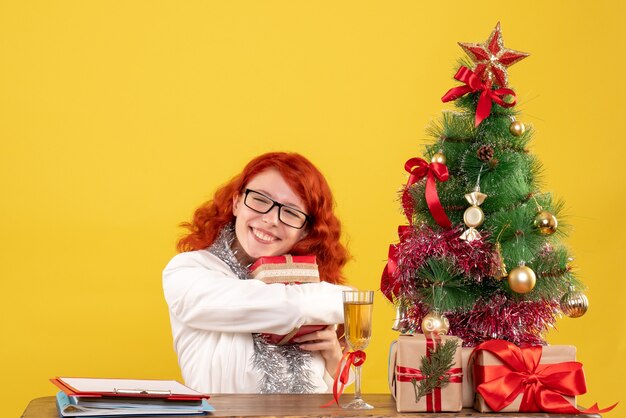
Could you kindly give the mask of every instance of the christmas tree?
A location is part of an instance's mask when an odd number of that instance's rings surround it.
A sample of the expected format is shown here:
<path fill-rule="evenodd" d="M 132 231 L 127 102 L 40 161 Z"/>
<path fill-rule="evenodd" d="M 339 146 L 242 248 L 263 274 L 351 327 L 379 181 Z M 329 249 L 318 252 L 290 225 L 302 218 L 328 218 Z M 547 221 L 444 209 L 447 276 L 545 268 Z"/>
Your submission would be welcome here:
<path fill-rule="evenodd" d="M 473 346 L 490 339 L 503 339 L 518 344 L 545 344 L 545 334 L 562 313 L 571 317 L 583 316 L 588 305 L 581 283 L 572 271 L 572 258 L 563 242 L 567 228 L 560 221 L 564 204 L 541 190 L 541 164 L 528 150 L 534 130 L 520 122 L 515 108 L 516 94 L 508 85 L 507 68 L 529 55 L 504 47 L 499 22 L 485 43 L 458 43 L 472 61 L 465 58 L 454 78 L 462 83 L 448 91 L 441 100 L 455 103 L 456 111 L 443 111 L 441 120 L 432 124 L 428 132 L 435 140 L 425 147 L 424 158 L 410 158 L 405 166 L 409 179 L 401 194 L 401 203 L 409 224 L 399 227 L 399 243 L 390 246 L 388 262 L 381 281 L 381 291 L 396 305 L 398 314 L 395 328 L 403 332 L 440 332 L 462 337 L 465 346 Z"/>

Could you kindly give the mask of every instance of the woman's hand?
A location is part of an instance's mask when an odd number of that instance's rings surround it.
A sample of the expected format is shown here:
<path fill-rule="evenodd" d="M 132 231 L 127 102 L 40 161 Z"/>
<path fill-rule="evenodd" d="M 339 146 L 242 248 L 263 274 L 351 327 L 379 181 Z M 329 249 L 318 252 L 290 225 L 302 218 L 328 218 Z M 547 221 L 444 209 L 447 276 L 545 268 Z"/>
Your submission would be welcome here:
<path fill-rule="evenodd" d="M 300 348 L 307 351 L 319 351 L 325 361 L 325 367 L 327 372 L 334 378 L 338 366 L 341 360 L 345 346 L 345 342 L 343 337 L 339 340 L 337 330 L 337 325 L 328 325 L 325 329 L 300 336 L 293 341 L 298 343 Z"/>

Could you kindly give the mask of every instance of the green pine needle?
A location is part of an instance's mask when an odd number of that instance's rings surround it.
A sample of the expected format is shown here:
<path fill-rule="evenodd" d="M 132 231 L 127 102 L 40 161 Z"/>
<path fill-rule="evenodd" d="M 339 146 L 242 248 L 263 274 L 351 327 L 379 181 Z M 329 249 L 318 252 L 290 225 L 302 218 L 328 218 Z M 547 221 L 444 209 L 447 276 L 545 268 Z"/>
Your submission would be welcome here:
<path fill-rule="evenodd" d="M 416 272 L 415 278 L 417 291 L 420 299 L 424 303 L 442 312 L 452 311 L 460 309 L 467 309 L 471 308 L 480 295 L 480 289 L 474 284 L 468 284 L 464 278 L 463 271 L 456 265 L 454 260 L 450 258 L 438 258 L 432 257 Z"/>
<path fill-rule="evenodd" d="M 451 369 L 454 364 L 454 355 L 459 347 L 457 339 L 448 339 L 444 344 L 438 345 L 435 349 L 430 351 L 430 356 L 423 356 L 421 360 L 421 366 L 420 370 L 423 376 L 422 380 L 412 379 L 411 381 L 414 387 L 416 399 L 416 404 L 424 396 L 430 393 L 437 388 L 443 389 L 449 384 L 450 376 L 447 372 Z"/>

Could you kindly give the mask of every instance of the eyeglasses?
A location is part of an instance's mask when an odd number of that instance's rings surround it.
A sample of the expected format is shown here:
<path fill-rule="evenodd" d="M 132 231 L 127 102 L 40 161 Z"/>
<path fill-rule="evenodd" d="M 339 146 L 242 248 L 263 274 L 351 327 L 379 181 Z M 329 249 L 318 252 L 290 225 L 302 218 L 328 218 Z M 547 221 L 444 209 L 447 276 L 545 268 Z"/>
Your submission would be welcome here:
<path fill-rule="evenodd" d="M 300 229 L 303 228 L 307 221 L 311 221 L 311 217 L 305 213 L 292 207 L 282 204 L 259 192 L 249 189 L 245 189 L 244 205 L 258 213 L 265 214 L 271 211 L 274 207 L 278 206 L 278 219 L 285 224 L 296 229 Z"/>

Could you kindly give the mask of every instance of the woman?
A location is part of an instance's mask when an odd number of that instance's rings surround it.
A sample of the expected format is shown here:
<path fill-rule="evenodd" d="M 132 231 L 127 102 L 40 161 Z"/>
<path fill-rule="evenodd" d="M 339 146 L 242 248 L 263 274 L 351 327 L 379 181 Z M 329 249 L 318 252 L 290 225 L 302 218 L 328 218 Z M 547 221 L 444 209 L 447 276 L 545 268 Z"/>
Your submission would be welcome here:
<path fill-rule="evenodd" d="M 175 349 L 185 382 L 197 390 L 208 393 L 291 393 L 326 392 L 332 388 L 333 374 L 343 354 L 335 330 L 337 324 L 343 322 L 341 291 L 348 288 L 339 285 L 343 280 L 341 270 L 349 256 L 340 241 L 340 223 L 333 213 L 333 201 L 329 186 L 320 172 L 304 157 L 291 153 L 267 153 L 252 160 L 241 173 L 216 192 L 213 199 L 197 209 L 191 222 L 183 224 L 190 232 L 178 242 L 179 254 L 170 261 L 163 273 L 164 294 L 169 307 Z M 316 256 L 322 282 L 295 286 L 276 284 L 269 285 L 257 280 L 248 280 L 248 268 L 258 257 L 288 254 L 296 255 L 309 254 Z M 286 334 L 295 328 L 308 324 L 328 324 L 325 329 L 299 337 L 294 345 L 276 346 L 267 343 L 259 333 Z"/>

